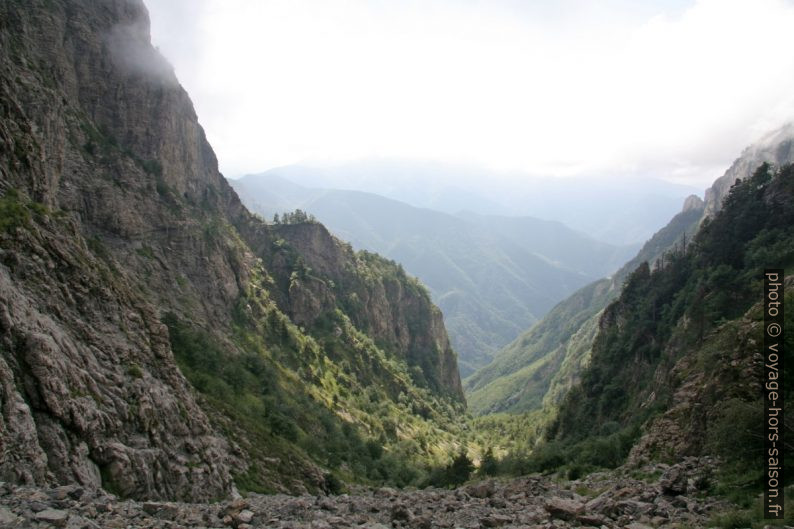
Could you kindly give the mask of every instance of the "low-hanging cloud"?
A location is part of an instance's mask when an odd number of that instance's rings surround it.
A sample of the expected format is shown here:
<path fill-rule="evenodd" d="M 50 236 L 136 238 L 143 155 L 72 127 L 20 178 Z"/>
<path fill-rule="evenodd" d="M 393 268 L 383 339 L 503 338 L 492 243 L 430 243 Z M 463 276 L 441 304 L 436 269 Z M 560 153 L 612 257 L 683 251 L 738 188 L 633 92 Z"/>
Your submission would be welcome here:
<path fill-rule="evenodd" d="M 135 22 L 116 24 L 105 36 L 105 42 L 115 65 L 128 75 L 145 76 L 170 86 L 176 85 L 177 81 L 173 68 L 169 63 L 157 50 L 151 47 L 149 35 L 149 23 L 144 19 Z"/>

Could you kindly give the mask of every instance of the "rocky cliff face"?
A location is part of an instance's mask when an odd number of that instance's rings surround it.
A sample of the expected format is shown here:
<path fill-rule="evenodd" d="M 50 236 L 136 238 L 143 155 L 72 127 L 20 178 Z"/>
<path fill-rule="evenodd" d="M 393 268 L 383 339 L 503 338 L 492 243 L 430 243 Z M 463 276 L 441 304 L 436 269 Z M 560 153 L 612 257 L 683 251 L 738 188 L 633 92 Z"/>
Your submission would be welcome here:
<path fill-rule="evenodd" d="M 693 210 L 700 210 L 704 209 L 704 202 L 701 198 L 696 195 L 690 195 L 685 201 L 681 212 L 687 212 Z"/>
<path fill-rule="evenodd" d="M 276 299 L 281 309 L 296 323 L 310 328 L 329 313 L 341 308 L 350 318 L 355 326 L 373 339 L 380 347 L 421 371 L 419 384 L 448 395 L 460 402 L 464 401 L 455 352 L 451 348 L 440 311 L 432 304 L 425 288 L 415 280 L 407 276 L 400 266 L 368 253 L 356 254 L 350 246 L 334 238 L 323 225 L 316 223 L 278 225 L 274 227 L 274 237 L 283 243 L 260 249 L 258 253 L 263 256 L 278 285 Z"/>
<path fill-rule="evenodd" d="M 157 57 L 141 55 L 138 65 L 121 60 L 123 46 L 141 54 L 147 51 L 145 11 L 139 2 L 5 2 L 2 8 L 2 149 L 0 155 L 5 208 L 1 276 L 4 452 L 0 465 L 4 479 L 27 482 L 77 482 L 94 487 L 103 485 L 127 496 L 210 499 L 230 492 L 228 444 L 215 434 L 172 360 L 166 327 L 158 320 L 159 310 L 140 283 L 140 259 L 122 263 L 171 220 L 155 200 L 147 199 L 157 180 L 189 196 L 222 184 L 187 98 L 166 68 L 155 77 L 137 69 Z M 181 133 L 193 134 L 193 142 L 176 141 Z"/>
<path fill-rule="evenodd" d="M 283 291 L 271 284 L 253 284 L 267 275 L 262 259 L 279 273 L 278 256 L 271 248 L 281 236 L 249 214 L 217 170 L 217 163 L 187 96 L 168 65 L 150 45 L 147 13 L 140 0 L 11 0 L 0 5 L 0 339 L 0 440 L 0 479 L 28 483 L 79 483 L 133 497 L 207 500 L 226 495 L 233 489 L 232 477 L 246 470 L 245 459 L 253 449 L 266 454 L 277 449 L 251 442 L 244 430 L 230 443 L 223 412 L 199 398 L 176 366 L 168 328 L 161 322 L 164 313 L 206 332 L 224 353 L 233 357 L 246 351 L 238 335 L 258 329 L 255 319 L 241 324 L 235 312 L 257 290 L 267 299 L 266 287 L 298 324 L 309 324 L 346 291 L 331 294 L 299 282 Z M 358 290 L 368 304 L 350 314 L 356 322 L 385 343 L 395 357 L 421 364 L 440 392 L 460 398 L 454 358 L 433 307 L 420 295 L 408 295 L 387 282 L 377 291 Z M 294 251 L 325 277 L 356 280 L 356 267 L 340 272 L 333 267 L 356 263 L 338 242 L 295 229 Z M 283 380 L 284 386 L 300 393 L 303 382 Z M 414 314 L 423 324 L 412 328 L 405 322 Z M 402 312 L 404 321 L 390 324 L 389 317 Z M 275 362 L 268 366 L 275 374 L 283 371 Z"/>
<path fill-rule="evenodd" d="M 745 490 L 752 481 L 759 456 L 756 434 L 761 430 L 763 403 L 760 396 L 763 357 L 761 289 L 764 268 L 786 268 L 792 261 L 794 166 L 788 165 L 778 169 L 763 166 L 731 189 L 721 208 L 709 222 L 703 224 L 691 244 L 669 253 L 652 268 L 645 262 L 629 276 L 618 299 L 604 310 L 593 346 L 590 365 L 582 372 L 581 382 L 569 392 L 550 431 L 557 441 L 568 445 L 575 454 L 596 442 L 613 451 L 617 463 L 628 454 L 633 462 L 653 460 L 672 461 L 688 455 L 717 455 L 740 476 L 733 485 Z M 787 301 L 791 296 L 792 279 L 786 279 Z M 787 384 L 782 390 L 785 396 L 791 392 Z"/>
<path fill-rule="evenodd" d="M 629 462 L 635 466 L 655 459 L 710 454 L 724 449 L 717 437 L 726 426 L 732 431 L 733 450 L 751 449 L 752 437 L 760 427 L 745 432 L 743 421 L 748 413 L 754 418 L 759 417 L 763 406 L 758 395 L 758 388 L 763 387 L 763 307 L 759 302 L 739 319 L 724 324 L 706 339 L 700 347 L 681 356 L 671 370 L 671 379 L 676 381 L 676 387 L 667 410 L 648 424 L 642 436 L 629 455 Z M 794 289 L 794 275 L 786 279 L 787 298 L 791 299 Z M 710 366 L 705 371 L 703 365 Z"/>
<path fill-rule="evenodd" d="M 779 166 L 794 162 L 794 123 L 790 123 L 768 134 L 759 141 L 745 149 L 740 157 L 736 159 L 724 175 L 717 179 L 705 193 L 705 201 L 706 205 L 705 216 L 710 218 L 719 210 L 732 185 L 739 179 L 745 179 L 751 176 L 756 169 L 764 162 Z"/>

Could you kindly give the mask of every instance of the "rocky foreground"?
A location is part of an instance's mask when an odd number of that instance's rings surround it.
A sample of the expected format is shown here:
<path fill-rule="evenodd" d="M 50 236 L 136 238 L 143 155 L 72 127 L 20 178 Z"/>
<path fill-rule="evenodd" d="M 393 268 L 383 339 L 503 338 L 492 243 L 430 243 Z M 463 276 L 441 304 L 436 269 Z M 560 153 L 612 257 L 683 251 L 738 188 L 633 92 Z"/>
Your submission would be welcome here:
<path fill-rule="evenodd" d="M 727 509 L 730 505 L 702 494 L 709 481 L 709 461 L 690 459 L 677 465 L 655 465 L 638 470 L 593 474 L 581 480 L 558 482 L 547 477 L 532 476 L 506 481 L 488 480 L 452 490 L 438 489 L 399 491 L 388 488 L 358 490 L 351 494 L 324 496 L 249 495 L 243 498 L 209 504 L 122 501 L 102 491 L 91 491 L 75 485 L 46 489 L 0 484 L 0 528 L 38 528 L 61 527 L 72 529 L 117 528 L 289 528 L 324 529 L 347 528 L 383 529 L 392 528 L 506 528 L 623 527 L 633 529 L 679 527 L 706 527 L 711 516 Z"/>

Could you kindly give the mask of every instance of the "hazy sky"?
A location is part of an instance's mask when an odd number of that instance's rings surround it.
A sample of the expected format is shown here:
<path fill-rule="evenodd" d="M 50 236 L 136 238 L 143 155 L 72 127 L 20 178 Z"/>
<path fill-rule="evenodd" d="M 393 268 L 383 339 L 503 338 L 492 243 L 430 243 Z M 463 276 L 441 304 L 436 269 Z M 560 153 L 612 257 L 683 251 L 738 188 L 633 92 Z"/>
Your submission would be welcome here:
<path fill-rule="evenodd" d="M 794 0 L 612 1 L 406 0 L 145 0 L 151 14 L 153 41 L 172 64 L 191 97 L 225 175 L 233 177 L 295 162 L 333 162 L 372 157 L 392 157 L 478 164 L 488 167 L 554 175 L 610 173 L 663 176 L 704 186 L 718 176 L 749 142 L 794 116 L 794 47 L 791 43 L 794 14 Z"/>

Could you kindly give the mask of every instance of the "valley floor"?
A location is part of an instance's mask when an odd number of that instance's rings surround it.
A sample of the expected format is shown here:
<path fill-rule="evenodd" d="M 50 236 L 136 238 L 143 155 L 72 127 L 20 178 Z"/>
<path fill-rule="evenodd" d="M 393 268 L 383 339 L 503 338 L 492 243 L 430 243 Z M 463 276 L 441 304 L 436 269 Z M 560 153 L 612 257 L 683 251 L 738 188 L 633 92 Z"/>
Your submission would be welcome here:
<path fill-rule="evenodd" d="M 580 480 L 558 482 L 550 478 L 536 475 L 504 481 L 488 480 L 467 485 L 454 490 L 434 489 L 411 491 L 360 488 L 349 494 L 330 496 L 249 495 L 243 498 L 210 504 L 197 504 L 121 501 L 102 492 L 89 491 L 73 485 L 49 489 L 0 484 L 0 527 L 19 528 L 55 527 L 78 528 L 260 528 L 321 529 L 354 528 L 376 529 L 401 528 L 537 528 L 596 527 L 642 529 L 646 528 L 707 527 L 712 516 L 728 510 L 729 504 L 704 495 L 701 489 L 708 486 L 708 461 L 691 459 L 672 466 L 655 465 L 636 470 L 620 469 L 616 471 L 594 474 Z"/>

